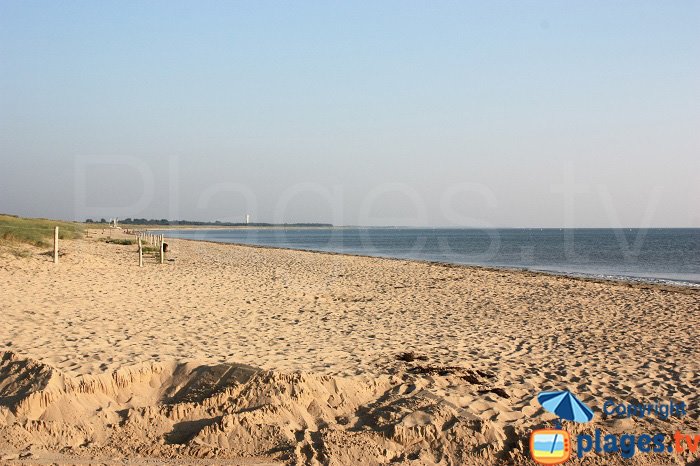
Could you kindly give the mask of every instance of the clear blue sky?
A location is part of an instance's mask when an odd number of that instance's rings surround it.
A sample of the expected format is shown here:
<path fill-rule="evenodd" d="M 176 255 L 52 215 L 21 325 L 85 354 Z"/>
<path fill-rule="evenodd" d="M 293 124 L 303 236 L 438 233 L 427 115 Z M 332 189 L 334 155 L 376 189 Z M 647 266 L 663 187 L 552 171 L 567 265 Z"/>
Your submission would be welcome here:
<path fill-rule="evenodd" d="M 109 216 L 241 220 L 247 211 L 258 221 L 313 221 L 352 224 L 539 226 L 700 226 L 700 1 L 411 2 L 336 2 L 0 1 L 0 210 L 22 215 L 73 218 Z"/>

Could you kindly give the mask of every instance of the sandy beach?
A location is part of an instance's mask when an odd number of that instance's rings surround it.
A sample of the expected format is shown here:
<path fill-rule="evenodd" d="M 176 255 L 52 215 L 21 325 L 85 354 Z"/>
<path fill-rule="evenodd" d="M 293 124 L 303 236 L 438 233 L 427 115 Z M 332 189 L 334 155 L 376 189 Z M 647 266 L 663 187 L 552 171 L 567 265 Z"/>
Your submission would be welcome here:
<path fill-rule="evenodd" d="M 551 425 L 556 417 L 543 411 L 535 398 L 540 391 L 569 389 L 598 411 L 606 400 L 648 402 L 675 399 L 692 407 L 683 418 L 597 418 L 590 424 L 569 427 L 571 431 L 642 432 L 700 432 L 700 289 L 593 281 L 534 273 L 167 239 L 171 250 L 164 265 L 149 255 L 140 269 L 135 247 L 101 242 L 108 235 L 126 238 L 125 233 L 94 230 L 88 239 L 64 241 L 59 265 L 40 253 L 26 258 L 0 255 L 0 456 L 4 462 L 114 464 L 126 461 L 160 464 L 531 464 L 527 442 L 531 429 Z M 697 453 L 673 454 L 572 458 L 568 464 L 691 464 Z"/>

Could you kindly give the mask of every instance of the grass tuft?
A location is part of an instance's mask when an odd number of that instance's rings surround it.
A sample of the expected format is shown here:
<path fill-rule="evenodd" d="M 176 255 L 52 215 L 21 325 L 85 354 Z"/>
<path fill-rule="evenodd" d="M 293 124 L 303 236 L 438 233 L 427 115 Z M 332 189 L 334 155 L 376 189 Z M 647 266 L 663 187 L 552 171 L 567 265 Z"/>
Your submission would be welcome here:
<path fill-rule="evenodd" d="M 102 240 L 106 243 L 112 244 L 123 245 L 133 245 L 137 242 L 136 241 L 132 239 L 118 239 L 106 238 Z"/>

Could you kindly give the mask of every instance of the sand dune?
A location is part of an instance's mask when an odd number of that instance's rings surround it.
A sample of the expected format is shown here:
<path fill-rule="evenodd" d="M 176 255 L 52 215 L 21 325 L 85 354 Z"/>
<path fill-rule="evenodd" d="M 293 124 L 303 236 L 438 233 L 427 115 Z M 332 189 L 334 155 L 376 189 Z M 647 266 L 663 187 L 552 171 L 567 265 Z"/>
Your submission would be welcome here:
<path fill-rule="evenodd" d="M 530 464 L 527 443 L 530 429 L 549 424 L 555 417 L 542 411 L 534 397 L 540 390 L 570 389 L 596 409 L 607 397 L 629 402 L 675 398 L 697 408 L 700 398 L 700 294 L 693 290 L 584 281 L 562 277 L 381 259 L 171 240 L 170 261 L 162 266 L 149 256 L 139 269 L 133 246 L 107 244 L 91 239 L 64 242 L 65 255 L 56 267 L 43 255 L 19 259 L 6 254 L 0 257 L 1 325 L 0 337 L 0 458 L 32 462 L 147 461 L 151 464 L 206 463 L 251 464 Z M 610 432 L 699 431 L 698 409 L 692 409 L 684 419 L 597 419 L 591 424 L 566 427 L 572 432 L 600 428 Z M 581 464 L 686 464 L 693 456 L 645 455 L 631 459 L 586 457 Z"/>

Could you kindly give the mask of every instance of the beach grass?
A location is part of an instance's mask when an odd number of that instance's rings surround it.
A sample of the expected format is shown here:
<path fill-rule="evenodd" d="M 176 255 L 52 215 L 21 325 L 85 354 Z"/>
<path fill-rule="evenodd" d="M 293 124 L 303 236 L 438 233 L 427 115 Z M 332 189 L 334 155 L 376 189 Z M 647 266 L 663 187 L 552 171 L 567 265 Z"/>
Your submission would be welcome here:
<path fill-rule="evenodd" d="M 136 241 L 132 239 L 123 239 L 109 238 L 105 238 L 100 241 L 106 242 L 105 243 L 121 245 L 132 245 L 136 244 Z"/>
<path fill-rule="evenodd" d="M 54 227 L 59 226 L 59 239 L 73 239 L 81 237 L 84 233 L 84 225 L 78 223 L 46 219 L 24 218 L 11 215 L 0 214 L 0 245 L 9 245 L 26 244 L 41 247 L 47 247 L 51 245 L 54 232 Z"/>

